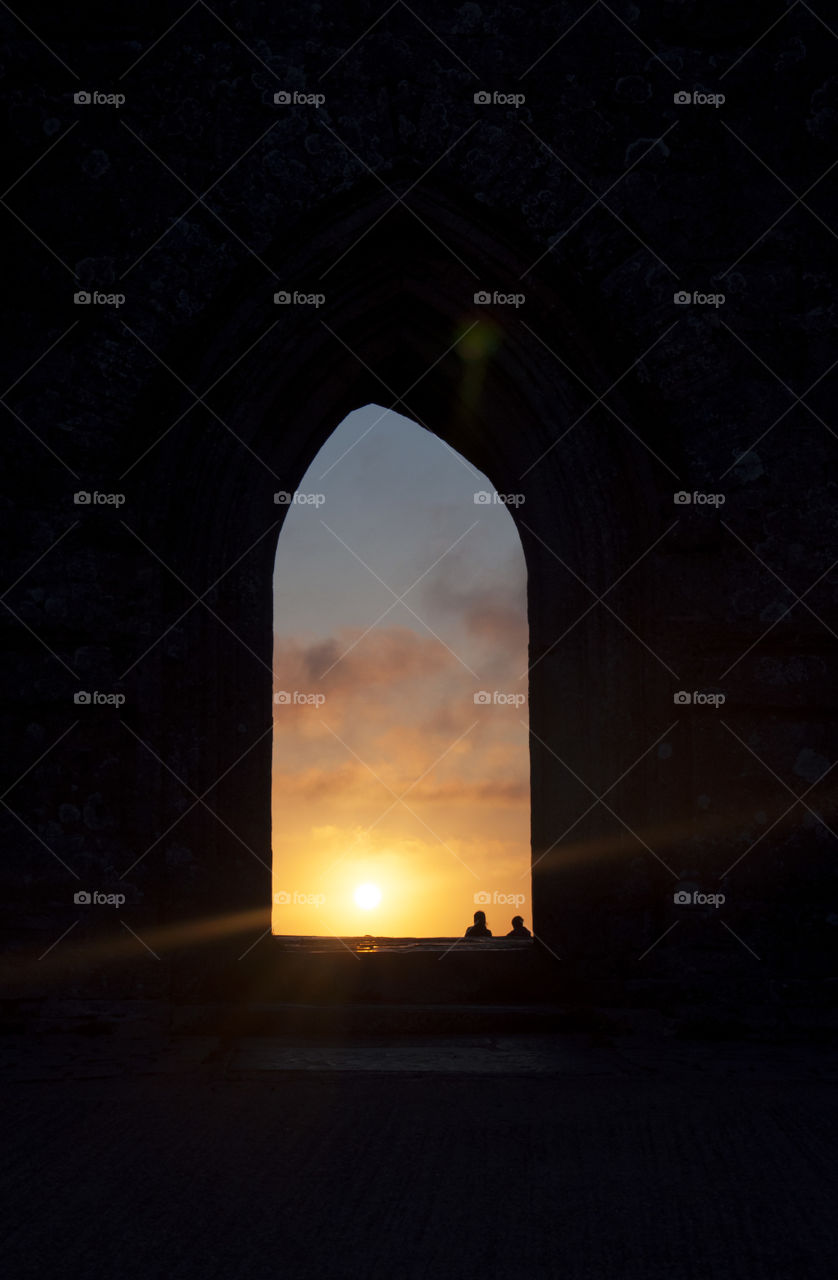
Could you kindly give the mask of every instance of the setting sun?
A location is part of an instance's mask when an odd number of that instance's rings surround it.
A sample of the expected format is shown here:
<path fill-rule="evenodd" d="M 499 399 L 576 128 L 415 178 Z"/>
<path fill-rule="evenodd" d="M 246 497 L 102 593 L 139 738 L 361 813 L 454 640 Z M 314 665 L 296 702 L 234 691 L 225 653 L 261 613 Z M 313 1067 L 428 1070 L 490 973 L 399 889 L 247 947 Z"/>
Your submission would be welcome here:
<path fill-rule="evenodd" d="M 382 896 L 380 888 L 376 885 L 371 883 L 364 883 L 356 888 L 354 895 L 354 900 L 357 906 L 363 909 L 372 909 L 380 904 Z"/>

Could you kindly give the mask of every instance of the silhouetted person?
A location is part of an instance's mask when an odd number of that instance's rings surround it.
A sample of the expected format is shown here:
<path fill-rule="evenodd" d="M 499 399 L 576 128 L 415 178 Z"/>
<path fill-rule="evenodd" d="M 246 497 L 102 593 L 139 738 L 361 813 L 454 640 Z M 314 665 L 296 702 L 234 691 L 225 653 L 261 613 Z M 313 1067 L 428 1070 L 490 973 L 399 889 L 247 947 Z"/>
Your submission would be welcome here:
<path fill-rule="evenodd" d="M 505 936 L 508 938 L 526 939 L 531 938 L 531 933 L 524 925 L 523 918 L 519 915 L 512 918 L 512 930 Z"/>
<path fill-rule="evenodd" d="M 467 928 L 464 936 L 467 938 L 490 938 L 493 936 L 486 924 L 486 915 L 481 909 L 474 913 L 474 923 Z"/>

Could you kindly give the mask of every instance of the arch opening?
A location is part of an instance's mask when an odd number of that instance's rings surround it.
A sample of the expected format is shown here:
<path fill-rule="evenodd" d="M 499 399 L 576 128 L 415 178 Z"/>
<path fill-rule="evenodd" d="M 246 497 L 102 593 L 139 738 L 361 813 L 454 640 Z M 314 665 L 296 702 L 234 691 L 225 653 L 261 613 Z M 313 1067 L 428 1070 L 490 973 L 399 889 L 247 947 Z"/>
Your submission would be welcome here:
<path fill-rule="evenodd" d="M 531 928 L 530 815 L 526 570 L 521 542 L 509 511 L 518 495 L 499 495 L 485 475 L 438 437 L 402 415 L 370 403 L 345 417 L 314 458 L 294 493 L 278 491 L 276 501 L 287 508 L 276 552 L 274 583 L 272 810 L 272 933 L 286 937 L 444 938 L 461 936 L 476 910 L 485 910 L 493 936 L 505 936 L 519 914 Z"/>

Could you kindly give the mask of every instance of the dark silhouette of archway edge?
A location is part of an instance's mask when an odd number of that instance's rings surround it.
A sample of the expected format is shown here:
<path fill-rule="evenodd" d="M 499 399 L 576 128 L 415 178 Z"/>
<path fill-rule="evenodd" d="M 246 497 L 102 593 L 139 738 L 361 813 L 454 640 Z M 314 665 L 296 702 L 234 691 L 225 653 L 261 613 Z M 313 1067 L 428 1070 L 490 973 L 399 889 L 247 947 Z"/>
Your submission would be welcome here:
<path fill-rule="evenodd" d="M 506 493 L 524 493 L 523 505 L 513 511 L 527 562 L 530 653 L 531 790 L 534 924 L 537 935 L 565 952 L 609 954 L 608 925 L 620 937 L 620 920 L 603 916 L 608 876 L 600 864 L 580 858 L 578 845 L 599 840 L 610 844 L 609 859 L 627 857 L 626 833 L 600 809 L 573 828 L 573 841 L 546 853 L 591 803 L 567 767 L 596 792 L 610 785 L 652 739 L 660 717 L 647 711 L 650 657 L 613 619 L 597 608 L 576 626 L 596 595 L 608 589 L 665 527 L 662 501 L 671 501 L 672 481 L 641 443 L 600 405 L 584 416 L 594 396 L 612 384 L 644 347 L 631 336 L 612 333 L 605 300 L 579 296 L 569 267 L 547 255 L 529 275 L 526 268 L 542 253 L 469 198 L 425 184 L 409 197 L 409 205 L 441 240 L 379 189 L 359 188 L 301 226 L 296 242 L 276 245 L 260 257 L 280 267 L 276 281 L 257 263 L 209 307 L 186 342 L 163 358 L 199 392 L 250 351 L 206 398 L 228 432 L 196 408 L 175 430 L 174 438 L 144 471 L 143 501 L 155 511 L 156 550 L 198 591 L 251 549 L 210 598 L 214 609 L 236 633 L 235 640 L 200 607 L 190 616 L 188 678 L 158 651 L 144 674 L 159 692 L 170 745 L 195 743 L 208 784 L 271 724 L 272 570 L 283 507 L 272 504 L 273 491 L 296 488 L 320 447 L 348 412 L 373 401 L 423 422 Z M 270 733 L 231 772 L 214 800 L 240 841 L 206 818 L 201 895 L 166 870 L 160 893 L 180 913 L 264 907 L 267 917 L 270 853 Z M 608 396 L 608 403 L 639 437 L 666 428 L 665 418 L 633 372 Z M 485 366 L 481 393 L 475 402 L 469 380 L 477 365 L 464 361 L 456 345 L 457 333 L 473 322 L 495 325 L 501 342 Z M 171 377 L 160 374 L 142 411 L 173 422 L 183 405 Z M 273 306 L 272 295 L 279 288 L 327 296 L 322 308 Z M 527 295 L 523 307 L 474 306 L 477 289 Z M 622 618 L 648 632 L 650 600 L 641 596 L 620 605 Z M 650 781 L 635 784 L 629 807 L 636 822 L 647 812 Z M 662 873 L 653 863 L 640 873 L 643 884 Z M 161 578 L 161 617 L 172 584 Z M 178 499 L 183 492 L 200 495 L 193 507 Z M 213 692 L 190 700 L 188 688 Z"/>

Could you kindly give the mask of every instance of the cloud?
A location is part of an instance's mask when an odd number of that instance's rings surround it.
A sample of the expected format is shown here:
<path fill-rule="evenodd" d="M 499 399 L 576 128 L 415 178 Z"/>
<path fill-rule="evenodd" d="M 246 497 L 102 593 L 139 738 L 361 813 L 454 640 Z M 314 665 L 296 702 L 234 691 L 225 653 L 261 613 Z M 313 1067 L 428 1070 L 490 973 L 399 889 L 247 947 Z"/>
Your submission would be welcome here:
<path fill-rule="evenodd" d="M 367 784 L 370 774 L 357 762 L 350 760 L 345 763 L 326 767 L 312 767 L 295 771 L 281 770 L 274 773 L 273 785 L 275 797 L 282 803 L 286 793 L 295 801 L 308 801 L 348 794 L 362 796 L 368 789 Z M 329 830 L 327 825 L 320 830 Z"/>
<path fill-rule="evenodd" d="M 379 782 L 361 763 L 351 760 L 341 765 L 279 772 L 274 777 L 274 790 L 278 802 L 284 805 L 285 797 L 306 802 L 327 798 L 350 797 L 354 808 L 360 811 L 371 806 L 386 809 L 396 797 L 388 794 L 387 786 L 398 796 L 404 794 L 405 803 L 412 808 L 427 804 L 491 807 L 525 805 L 529 803 L 529 784 L 526 778 L 488 778 L 477 781 L 456 777 L 438 782 L 426 778 L 412 786 L 419 774 L 412 778 L 402 771 L 400 761 L 398 778 L 383 777 Z M 334 829 L 327 824 L 311 830 L 324 837 Z"/>
<path fill-rule="evenodd" d="M 455 780 L 435 785 L 423 783 L 414 788 L 406 799 L 412 796 L 416 800 L 431 803 L 448 803 L 489 806 L 496 805 L 513 805 L 528 804 L 530 797 L 528 781 L 523 779 L 488 779 L 483 782 L 474 783 Z"/>
<path fill-rule="evenodd" d="M 377 627 L 365 634 L 362 628 L 343 628 L 326 640 L 307 643 L 289 636 L 278 638 L 275 645 L 274 669 L 282 688 L 297 679 L 304 688 L 323 691 L 329 698 L 339 695 L 360 696 L 372 690 L 431 678 L 449 669 L 455 660 L 433 636 L 422 636 L 412 629 L 403 627 Z"/>
<path fill-rule="evenodd" d="M 528 627 L 525 583 L 522 579 L 520 554 L 516 553 L 495 569 L 490 580 L 475 584 L 473 567 L 466 562 L 465 555 L 452 555 L 439 568 L 423 593 L 423 607 L 430 615 L 454 618 L 469 637 L 481 640 L 504 652 L 520 652 L 525 656 L 528 640 Z"/>

